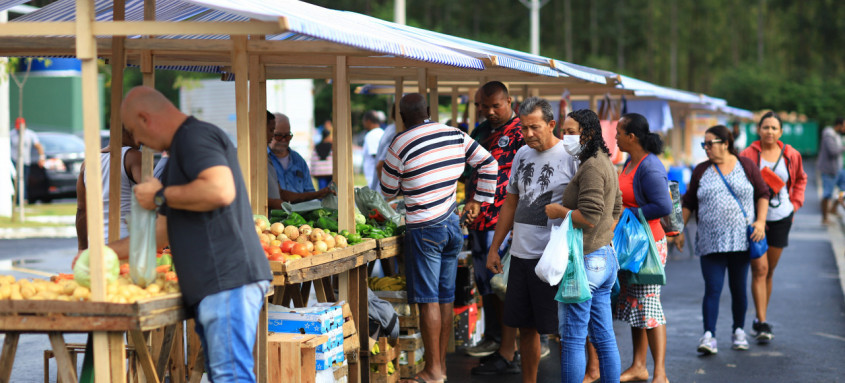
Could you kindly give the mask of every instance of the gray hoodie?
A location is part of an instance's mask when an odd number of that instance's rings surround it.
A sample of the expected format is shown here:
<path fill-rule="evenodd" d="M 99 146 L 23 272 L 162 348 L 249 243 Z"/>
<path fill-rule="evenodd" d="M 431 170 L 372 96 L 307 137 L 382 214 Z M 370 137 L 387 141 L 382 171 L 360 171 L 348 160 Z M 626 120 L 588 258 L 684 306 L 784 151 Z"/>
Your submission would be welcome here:
<path fill-rule="evenodd" d="M 821 144 L 819 149 L 818 162 L 818 170 L 823 174 L 836 175 L 842 168 L 842 155 L 845 150 L 842 143 L 841 136 L 831 127 L 826 127 L 822 132 Z"/>

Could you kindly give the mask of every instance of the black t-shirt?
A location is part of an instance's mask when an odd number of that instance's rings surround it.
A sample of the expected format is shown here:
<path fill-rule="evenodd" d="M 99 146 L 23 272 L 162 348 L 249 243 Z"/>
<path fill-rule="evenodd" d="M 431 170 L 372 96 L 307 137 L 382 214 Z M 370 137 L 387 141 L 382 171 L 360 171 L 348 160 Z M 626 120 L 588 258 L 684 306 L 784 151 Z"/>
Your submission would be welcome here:
<path fill-rule="evenodd" d="M 160 210 L 167 218 L 169 240 L 184 302 L 190 314 L 194 312 L 194 306 L 207 296 L 258 281 L 272 279 L 270 268 L 254 229 L 254 223 L 243 176 L 237 158 L 236 147 L 220 128 L 190 116 L 179 128 L 173 138 L 169 151 L 170 157 L 162 176 L 162 182 L 165 187 L 183 185 L 193 182 L 202 171 L 214 166 L 226 166 L 231 169 L 236 187 L 236 196 L 231 205 L 207 212 L 197 212 L 164 207 Z"/>

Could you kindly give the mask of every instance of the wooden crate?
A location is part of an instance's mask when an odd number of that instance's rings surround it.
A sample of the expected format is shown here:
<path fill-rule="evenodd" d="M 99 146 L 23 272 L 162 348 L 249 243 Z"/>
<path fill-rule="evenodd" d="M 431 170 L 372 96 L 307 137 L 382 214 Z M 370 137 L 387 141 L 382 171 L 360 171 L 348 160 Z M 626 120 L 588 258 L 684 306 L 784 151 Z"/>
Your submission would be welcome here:
<path fill-rule="evenodd" d="M 421 361 L 421 363 L 417 364 L 415 362 L 418 352 L 424 352 L 419 349 L 415 349 L 410 351 L 405 351 L 408 363 L 407 365 L 399 365 L 399 371 L 401 379 L 412 379 L 420 373 L 424 369 L 425 365 L 425 360 Z"/>
<path fill-rule="evenodd" d="M 181 294 L 175 293 L 139 300 L 134 303 L 126 304 L 99 302 L 72 302 L 53 300 L 0 300 L 0 331 L 37 332 L 67 332 L 118 331 L 146 331 L 181 322 L 185 317 Z"/>
<path fill-rule="evenodd" d="M 374 355 L 370 355 L 369 359 L 370 365 L 370 382 L 375 383 L 393 383 L 398 382 L 400 378 L 399 365 L 399 350 L 394 347 L 389 347 L 388 339 L 382 336 L 377 343 L 381 353 Z M 393 374 L 388 374 L 388 362 L 393 363 L 395 370 Z M 371 345 L 370 349 L 374 348 Z"/>
<path fill-rule="evenodd" d="M 398 236 L 394 236 L 376 240 L 377 244 L 378 259 L 384 259 L 394 257 L 402 253 L 403 247 L 404 234 Z"/>
<path fill-rule="evenodd" d="M 360 341 L 358 332 L 348 303 L 343 303 L 343 315 L 344 321 L 343 328 L 344 344 L 343 342 L 344 352 L 347 360 L 350 364 L 358 362 L 360 347 Z"/>
<path fill-rule="evenodd" d="M 400 330 L 406 332 L 410 331 L 419 332 L 420 324 L 419 304 L 409 304 L 410 310 L 410 315 L 399 315 L 399 322 Z M 375 294 L 380 298 L 389 302 L 399 304 L 407 304 L 407 293 L 404 291 L 397 291 L 383 292 L 379 291 Z"/>
<path fill-rule="evenodd" d="M 338 274 L 339 273 L 368 263 L 376 259 L 377 255 L 376 246 L 376 241 L 370 239 L 355 245 L 314 256 L 284 262 L 270 261 L 270 265 L 274 278 L 272 284 L 278 286 L 287 284 L 300 283 Z"/>
<path fill-rule="evenodd" d="M 268 337 L 268 382 L 273 383 L 313 383 L 316 378 L 316 347 L 329 339 L 324 335 L 302 334 L 274 333 Z"/>

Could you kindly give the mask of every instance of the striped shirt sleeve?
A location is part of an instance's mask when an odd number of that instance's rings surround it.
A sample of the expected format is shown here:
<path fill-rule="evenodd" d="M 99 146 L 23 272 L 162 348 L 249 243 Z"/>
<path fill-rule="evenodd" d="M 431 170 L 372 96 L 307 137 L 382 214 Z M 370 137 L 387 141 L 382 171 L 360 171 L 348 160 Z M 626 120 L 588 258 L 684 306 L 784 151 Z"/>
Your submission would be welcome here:
<path fill-rule="evenodd" d="M 400 184 L 403 165 L 396 152 L 393 144 L 388 149 L 380 178 L 380 188 L 383 195 L 388 198 L 392 198 L 398 195 L 400 188 Z"/>
<path fill-rule="evenodd" d="M 464 147 L 467 163 L 476 169 L 478 176 L 478 181 L 474 197 L 473 199 L 479 202 L 494 203 L 496 185 L 497 181 L 498 165 L 493 156 L 473 139 L 468 134 L 463 134 Z"/>

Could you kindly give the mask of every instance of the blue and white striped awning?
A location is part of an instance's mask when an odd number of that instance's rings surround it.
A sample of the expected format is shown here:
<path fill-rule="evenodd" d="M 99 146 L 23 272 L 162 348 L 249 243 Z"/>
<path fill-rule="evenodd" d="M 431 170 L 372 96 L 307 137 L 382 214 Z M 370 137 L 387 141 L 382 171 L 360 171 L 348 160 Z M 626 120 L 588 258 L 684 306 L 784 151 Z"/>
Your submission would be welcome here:
<path fill-rule="evenodd" d="M 156 19 L 160 21 L 245 21 L 251 19 L 276 22 L 281 16 L 287 19 L 290 32 L 279 36 L 268 36 L 269 39 L 321 40 L 366 50 L 385 55 L 456 67 L 480 70 L 485 69 L 482 61 L 447 48 L 419 40 L 378 23 L 363 23 L 359 20 L 352 20 L 343 13 L 298 1 L 240 0 L 157 0 L 156 5 Z M 71 21 L 75 19 L 75 4 L 73 0 L 60 0 L 35 12 L 18 18 L 12 21 Z M 126 0 L 126 21 L 143 21 L 143 0 Z M 99 21 L 112 20 L 112 0 L 95 0 L 95 18 Z M 193 36 L 193 38 L 229 38 L 226 36 Z"/>
<path fill-rule="evenodd" d="M 694 104 L 707 104 L 707 100 L 704 95 L 674 89 L 660 86 L 644 81 L 622 75 L 619 75 L 620 82 L 617 86 L 618 88 L 633 91 L 635 96 L 644 97 L 653 97 L 666 100 Z"/>
<path fill-rule="evenodd" d="M 718 108 L 721 112 L 735 117 L 747 119 L 753 119 L 755 115 L 751 111 L 734 107 L 728 106 L 722 106 Z"/>
<path fill-rule="evenodd" d="M 555 64 L 555 69 L 569 76 L 596 83 L 603 84 L 607 84 L 607 77 L 616 77 L 615 73 L 600 70 L 575 64 L 558 60 L 554 60 Z"/>

